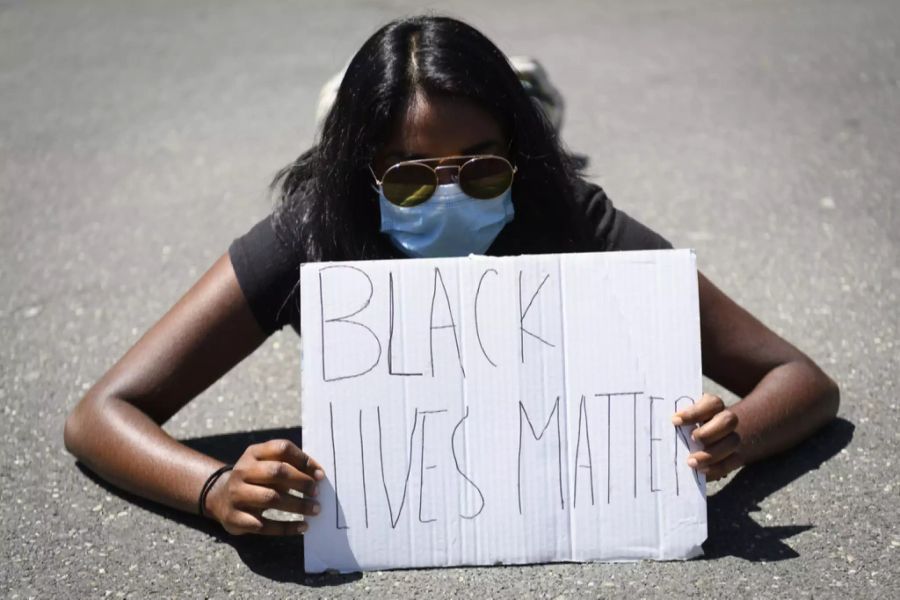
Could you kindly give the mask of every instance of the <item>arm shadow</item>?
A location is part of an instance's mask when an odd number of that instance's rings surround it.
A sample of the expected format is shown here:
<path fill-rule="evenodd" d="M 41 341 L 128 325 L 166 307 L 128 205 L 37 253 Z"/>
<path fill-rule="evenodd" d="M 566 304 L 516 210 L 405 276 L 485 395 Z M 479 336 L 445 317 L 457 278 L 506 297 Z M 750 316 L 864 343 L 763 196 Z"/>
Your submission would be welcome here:
<path fill-rule="evenodd" d="M 837 454 L 851 443 L 855 426 L 847 420 L 837 418 L 794 449 L 744 468 L 724 487 L 708 499 L 708 518 L 709 536 L 704 544 L 705 558 L 710 559 L 732 556 L 751 561 L 778 561 L 799 557 L 798 553 L 785 543 L 785 539 L 813 528 L 814 524 L 764 527 L 752 519 L 749 513 L 760 511 L 759 505 L 764 499 L 812 470 L 818 469 L 822 464 Z"/>
<path fill-rule="evenodd" d="M 249 569 L 260 576 L 279 582 L 289 582 L 312 587 L 334 586 L 358 580 L 362 577 L 362 573 L 334 574 L 305 574 L 303 536 L 278 537 L 254 535 L 235 536 L 227 533 L 219 524 L 196 515 L 179 511 L 124 491 L 103 480 L 79 462 L 75 465 L 90 479 L 108 492 L 148 511 L 182 525 L 205 533 L 216 542 L 230 545 Z M 301 428 L 295 427 L 247 432 L 240 432 L 188 439 L 179 441 L 191 448 L 230 464 L 234 464 L 249 445 L 277 438 L 286 438 L 301 446 Z"/>

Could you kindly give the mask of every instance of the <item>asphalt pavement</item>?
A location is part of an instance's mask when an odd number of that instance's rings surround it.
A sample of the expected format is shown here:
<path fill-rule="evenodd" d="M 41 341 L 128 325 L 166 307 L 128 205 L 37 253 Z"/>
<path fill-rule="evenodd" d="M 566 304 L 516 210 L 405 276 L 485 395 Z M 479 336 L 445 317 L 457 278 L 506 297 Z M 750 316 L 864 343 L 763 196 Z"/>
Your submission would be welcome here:
<path fill-rule="evenodd" d="M 57 2 L 0 0 L 0 457 L 0 595 L 7 598 L 380 596 L 567 597 L 900 597 L 900 471 L 898 461 L 900 330 L 900 5 L 894 0 L 518 2 L 183 2 Z M 273 206 L 266 187 L 274 172 L 311 144 L 318 89 L 388 19 L 428 9 L 457 16 L 480 28 L 506 52 L 538 56 L 567 100 L 563 136 L 569 147 L 590 157 L 590 172 L 616 204 L 680 246 L 696 248 L 700 268 L 736 300 L 822 365 L 842 386 L 841 418 L 800 448 L 710 487 L 710 534 L 705 558 L 688 562 L 435 569 L 314 577 L 302 573 L 299 540 L 231 538 L 212 525 L 127 496 L 83 472 L 62 446 L 64 418 L 87 388 L 243 233 Z M 283 331 L 174 417 L 165 430 L 201 449 L 227 456 L 256 439 L 295 434 L 300 415 L 298 337 Z"/>

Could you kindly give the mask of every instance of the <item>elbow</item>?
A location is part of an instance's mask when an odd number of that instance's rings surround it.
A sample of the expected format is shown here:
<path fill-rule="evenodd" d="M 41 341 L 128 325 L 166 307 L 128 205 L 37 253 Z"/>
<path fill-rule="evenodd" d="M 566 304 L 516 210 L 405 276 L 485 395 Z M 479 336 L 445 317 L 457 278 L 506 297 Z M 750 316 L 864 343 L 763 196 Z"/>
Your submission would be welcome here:
<path fill-rule="evenodd" d="M 803 412 L 806 416 L 808 426 L 814 431 L 828 424 L 836 418 L 840 407 L 840 388 L 838 383 L 833 379 L 818 365 L 806 356 L 796 363 L 798 378 L 797 382 L 801 384 L 800 388 L 803 399 Z"/>
<path fill-rule="evenodd" d="M 63 431 L 63 439 L 66 450 L 78 459 L 82 459 L 87 438 L 92 435 L 91 428 L 92 414 L 95 410 L 98 399 L 89 392 L 72 410 L 66 418 Z"/>
<path fill-rule="evenodd" d="M 66 450 L 73 455 L 78 457 L 78 453 L 79 441 L 81 437 L 83 428 L 81 413 L 82 404 L 88 400 L 85 398 L 70 412 L 65 421 L 63 432 L 63 439 Z"/>
<path fill-rule="evenodd" d="M 825 375 L 825 388 L 823 394 L 823 399 L 826 422 L 833 420 L 837 415 L 840 405 L 840 388 L 836 381 Z"/>
<path fill-rule="evenodd" d="M 812 377 L 810 384 L 814 392 L 813 398 L 816 398 L 816 412 L 819 416 L 821 425 L 827 424 L 836 418 L 840 405 L 840 388 L 837 382 L 833 379 L 811 360 L 807 359 L 807 363 L 810 368 L 810 373 Z"/>

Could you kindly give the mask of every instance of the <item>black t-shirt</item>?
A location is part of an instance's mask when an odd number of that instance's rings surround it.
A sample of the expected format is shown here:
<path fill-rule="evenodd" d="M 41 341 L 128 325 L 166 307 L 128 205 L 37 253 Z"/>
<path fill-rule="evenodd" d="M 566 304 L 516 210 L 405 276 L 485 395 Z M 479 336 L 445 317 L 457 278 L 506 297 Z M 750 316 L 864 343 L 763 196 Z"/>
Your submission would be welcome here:
<path fill-rule="evenodd" d="M 271 213 L 230 244 L 228 251 L 239 284 L 259 325 L 267 335 L 289 324 L 300 333 L 299 286 L 299 267 L 305 260 L 301 250 L 291 250 L 275 236 Z M 579 179 L 575 187 L 575 205 L 591 233 L 589 242 L 581 251 L 614 251 L 673 248 L 666 239 L 614 207 L 605 193 L 598 185 Z M 512 256 L 519 253 L 506 252 Z"/>

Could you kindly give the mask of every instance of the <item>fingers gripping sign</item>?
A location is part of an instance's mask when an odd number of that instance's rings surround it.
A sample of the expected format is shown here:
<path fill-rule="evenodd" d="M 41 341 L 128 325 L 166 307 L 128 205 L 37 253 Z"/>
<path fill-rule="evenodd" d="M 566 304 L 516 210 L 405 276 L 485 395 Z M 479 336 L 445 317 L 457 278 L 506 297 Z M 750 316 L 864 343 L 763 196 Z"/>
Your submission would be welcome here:
<path fill-rule="evenodd" d="M 698 402 L 675 413 L 672 418 L 672 423 L 677 426 L 688 425 L 696 425 L 690 436 L 701 445 L 702 449 L 690 454 L 686 460 L 689 466 L 706 475 L 708 481 L 713 481 L 722 477 L 743 465 L 739 452 L 741 439 L 736 430 L 738 423 L 738 416 L 726 407 L 721 398 L 712 394 L 704 393 Z"/>
<path fill-rule="evenodd" d="M 257 462 L 264 463 L 274 462 L 283 466 L 268 465 L 272 479 L 297 485 L 293 488 L 305 493 L 304 485 L 311 490 L 315 488 L 315 482 L 324 479 L 324 470 L 321 465 L 292 442 L 284 439 L 276 439 L 263 443 L 250 446 L 245 453 L 245 457 L 249 453 Z"/>
<path fill-rule="evenodd" d="M 209 498 L 210 513 L 232 534 L 292 535 L 304 533 L 308 527 L 306 521 L 287 521 L 272 519 L 263 516 L 264 511 L 273 509 L 300 515 L 304 518 L 318 514 L 320 509 L 319 504 L 315 499 L 317 492 L 317 482 L 324 479 L 324 470 L 318 462 L 289 440 L 277 439 L 249 446 L 236 463 L 233 470 L 225 474 L 210 491 Z"/>

